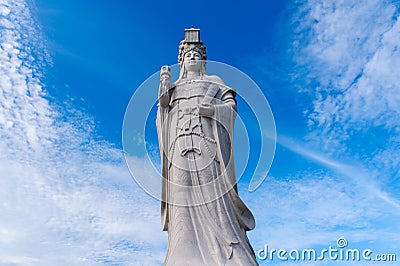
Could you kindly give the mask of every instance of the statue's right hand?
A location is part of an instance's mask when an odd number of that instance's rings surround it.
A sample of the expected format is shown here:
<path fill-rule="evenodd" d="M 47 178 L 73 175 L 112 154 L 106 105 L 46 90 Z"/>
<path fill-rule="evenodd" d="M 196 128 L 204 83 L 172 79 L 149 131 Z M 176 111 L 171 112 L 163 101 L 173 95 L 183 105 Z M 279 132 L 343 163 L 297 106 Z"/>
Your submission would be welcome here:
<path fill-rule="evenodd" d="M 159 103 L 161 107 L 167 107 L 169 104 L 169 97 L 166 95 L 162 95 L 164 96 L 159 97 Z"/>
<path fill-rule="evenodd" d="M 171 87 L 171 85 L 169 81 L 168 81 L 164 83 L 162 82 L 160 83 L 159 92 L 159 96 L 158 96 L 161 107 L 167 107 L 169 103 L 170 99 L 169 90 Z"/>

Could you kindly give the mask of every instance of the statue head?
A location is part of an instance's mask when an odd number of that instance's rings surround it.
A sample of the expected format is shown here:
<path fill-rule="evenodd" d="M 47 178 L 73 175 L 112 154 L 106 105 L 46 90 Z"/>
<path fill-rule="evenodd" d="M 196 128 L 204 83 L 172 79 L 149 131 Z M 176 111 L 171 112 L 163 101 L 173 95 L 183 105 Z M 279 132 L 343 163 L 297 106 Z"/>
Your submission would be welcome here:
<path fill-rule="evenodd" d="M 193 67 L 196 67 L 199 62 L 201 65 L 199 70 L 201 74 L 205 74 L 205 66 L 207 58 L 206 52 L 206 48 L 203 43 L 200 39 L 200 30 L 192 28 L 190 29 L 185 29 L 185 39 L 180 42 L 178 60 L 181 70 L 180 78 L 184 77 L 186 71 Z"/>

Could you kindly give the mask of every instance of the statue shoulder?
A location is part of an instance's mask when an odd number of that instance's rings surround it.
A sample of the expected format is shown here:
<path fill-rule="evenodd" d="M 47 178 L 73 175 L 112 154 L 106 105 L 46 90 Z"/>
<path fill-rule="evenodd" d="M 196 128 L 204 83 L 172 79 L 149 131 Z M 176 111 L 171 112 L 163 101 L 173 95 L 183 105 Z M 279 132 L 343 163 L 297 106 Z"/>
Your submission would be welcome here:
<path fill-rule="evenodd" d="M 232 88 L 226 85 L 222 79 L 218 76 L 214 75 L 208 75 L 203 79 L 218 86 L 219 88 L 219 90 L 217 94 L 216 93 L 216 98 L 223 99 L 232 98 L 234 99 L 236 95 L 236 91 Z"/>
<path fill-rule="evenodd" d="M 211 82 L 220 84 L 221 85 L 225 85 L 224 81 L 218 76 L 214 75 L 207 75 L 203 78 L 206 80 Z"/>
<path fill-rule="evenodd" d="M 227 92 L 231 92 L 235 94 L 236 93 L 234 89 L 226 85 L 224 82 L 219 76 L 215 75 L 207 75 L 204 79 L 209 82 L 216 83 L 220 88 L 223 93 L 223 94 Z"/>

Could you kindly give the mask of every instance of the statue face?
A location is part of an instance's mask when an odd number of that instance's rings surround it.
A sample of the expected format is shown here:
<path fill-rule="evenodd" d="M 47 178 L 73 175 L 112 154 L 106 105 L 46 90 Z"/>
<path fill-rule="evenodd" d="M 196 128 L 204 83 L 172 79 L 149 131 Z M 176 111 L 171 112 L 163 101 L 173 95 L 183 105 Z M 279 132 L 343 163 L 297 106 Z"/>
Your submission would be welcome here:
<path fill-rule="evenodd" d="M 186 70 L 189 71 L 200 71 L 202 66 L 202 58 L 201 54 L 193 50 L 192 51 L 188 51 L 184 56 L 184 65 Z"/>

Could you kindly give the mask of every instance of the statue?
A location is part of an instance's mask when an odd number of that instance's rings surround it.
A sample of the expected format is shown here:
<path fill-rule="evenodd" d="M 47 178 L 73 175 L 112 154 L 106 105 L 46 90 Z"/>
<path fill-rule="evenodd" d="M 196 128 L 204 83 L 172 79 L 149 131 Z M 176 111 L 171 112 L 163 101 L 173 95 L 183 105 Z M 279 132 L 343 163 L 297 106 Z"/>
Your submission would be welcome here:
<path fill-rule="evenodd" d="M 206 75 L 206 48 L 200 38 L 199 29 L 185 29 L 185 39 L 180 43 L 178 60 L 180 67 L 180 75 L 176 82 L 171 82 L 170 67 L 163 66 L 160 74 L 159 103 L 156 121 L 162 162 L 162 174 L 163 178 L 161 212 L 163 230 L 168 231 L 168 247 L 164 265 L 258 265 L 254 252 L 245 233 L 255 227 L 253 215 L 238 196 L 233 158 L 233 129 L 236 112 L 235 91 L 229 87 L 217 76 Z"/>

